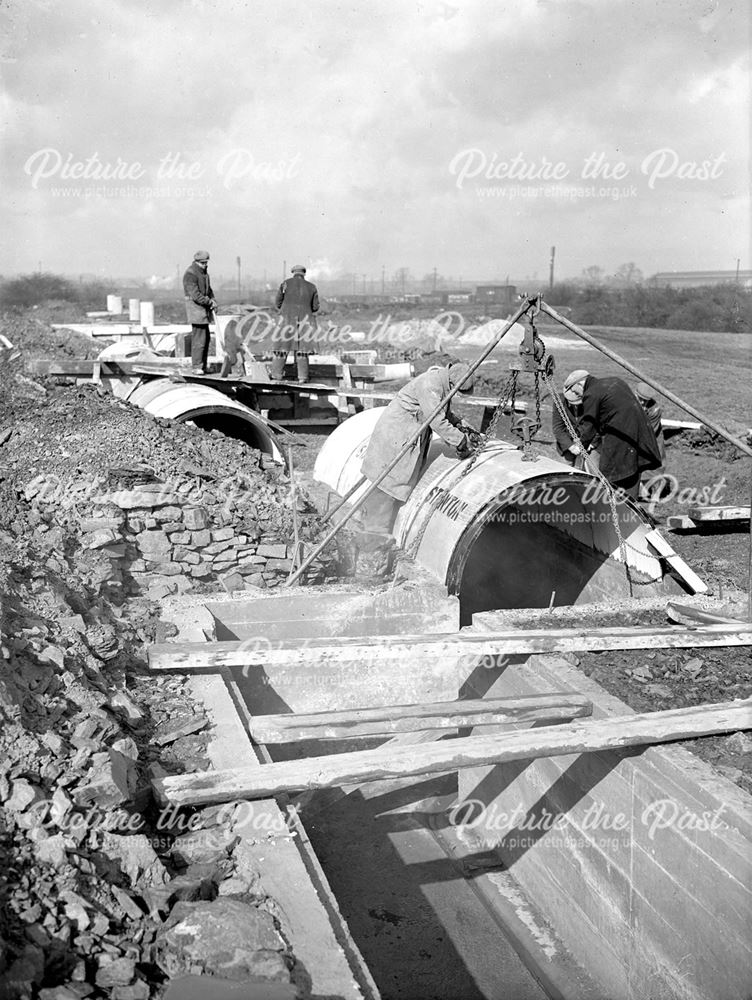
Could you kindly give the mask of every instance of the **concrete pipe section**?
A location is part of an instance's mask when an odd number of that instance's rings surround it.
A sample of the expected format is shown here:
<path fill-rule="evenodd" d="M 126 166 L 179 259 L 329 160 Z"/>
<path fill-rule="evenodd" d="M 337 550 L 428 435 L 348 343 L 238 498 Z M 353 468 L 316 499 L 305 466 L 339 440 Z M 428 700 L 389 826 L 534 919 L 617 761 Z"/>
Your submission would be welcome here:
<path fill-rule="evenodd" d="M 281 463 L 285 462 L 273 432 L 260 415 L 243 404 L 208 386 L 195 383 L 175 383 L 163 377 L 146 381 L 128 393 L 128 401 L 155 416 L 185 422 L 189 421 L 204 430 L 218 430 L 227 436 L 242 440 Z"/>
<path fill-rule="evenodd" d="M 615 520 L 606 494 L 596 477 L 544 456 L 527 462 L 516 446 L 500 441 L 490 444 L 468 472 L 469 462 L 458 461 L 434 435 L 425 471 L 398 517 L 393 532 L 399 545 L 460 598 L 462 624 L 468 624 L 474 612 L 496 609 L 589 603 L 627 597 L 651 597 L 676 587 L 664 577 L 660 561 L 650 550 L 645 536 L 653 528 L 632 501 L 617 503 Z M 314 469 L 314 477 L 342 495 L 361 477 L 360 466 L 379 412 L 375 409 L 351 417 L 328 437 Z M 620 546 L 619 533 L 626 545 Z"/>

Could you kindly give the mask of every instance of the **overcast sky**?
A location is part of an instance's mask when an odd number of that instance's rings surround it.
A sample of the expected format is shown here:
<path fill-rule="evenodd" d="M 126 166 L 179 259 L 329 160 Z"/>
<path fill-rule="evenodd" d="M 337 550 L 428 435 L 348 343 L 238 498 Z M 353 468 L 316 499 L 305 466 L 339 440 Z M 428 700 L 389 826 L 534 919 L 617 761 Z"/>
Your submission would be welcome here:
<path fill-rule="evenodd" d="M 750 109 L 749 4 L 732 0 L 456 0 L 373 0 L 369 3 L 188 0 L 11 0 L 3 5 L 2 275 L 35 270 L 122 276 L 175 275 L 199 248 L 212 252 L 212 273 L 233 275 L 238 254 L 245 274 L 279 279 L 283 262 L 313 264 L 316 275 L 348 271 L 379 279 L 405 266 L 418 278 L 433 270 L 456 277 L 547 278 L 550 246 L 557 246 L 557 277 L 572 277 L 594 263 L 609 272 L 631 260 L 648 275 L 658 270 L 750 267 Z"/>

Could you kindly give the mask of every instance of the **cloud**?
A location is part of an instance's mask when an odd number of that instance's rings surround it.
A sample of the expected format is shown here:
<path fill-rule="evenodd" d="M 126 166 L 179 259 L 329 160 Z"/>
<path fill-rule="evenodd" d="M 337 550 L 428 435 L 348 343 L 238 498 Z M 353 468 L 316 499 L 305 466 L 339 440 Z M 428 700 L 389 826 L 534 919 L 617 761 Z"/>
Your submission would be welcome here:
<path fill-rule="evenodd" d="M 733 215 L 747 186 L 749 127 L 747 13 L 700 2 L 569 0 L 499 4 L 484 0 L 407 4 L 392 0 L 366 7 L 336 2 L 290 8 L 267 0 L 152 4 L 74 0 L 65 4 L 16 0 L 6 8 L 2 175 L 13 257 L 2 262 L 3 272 L 33 267 L 41 257 L 53 268 L 126 273 L 168 273 L 199 244 L 211 245 L 214 265 L 230 272 L 238 252 L 253 272 L 275 271 L 284 258 L 337 260 L 344 269 L 373 275 L 402 266 L 467 275 L 544 271 L 551 242 L 572 247 L 560 265 L 574 273 L 595 260 L 608 269 L 632 258 L 646 271 L 664 269 L 666 254 L 689 266 L 706 247 L 707 268 L 744 253 L 749 242 L 748 220 Z M 512 180 L 494 177 L 491 166 L 521 158 L 532 167 L 546 161 L 566 163 L 569 183 L 582 182 L 582 163 L 591 153 L 626 166 L 637 197 L 514 196 Z M 63 167 L 33 182 L 34 155 L 45 149 L 59 153 L 62 163 L 142 166 L 143 173 L 135 183 L 100 183 L 101 177 L 66 177 Z M 459 188 L 449 166 L 466 149 L 480 149 L 492 171 Z M 676 152 L 677 170 L 649 187 L 643 161 L 661 148 Z M 678 175 L 679 167 L 724 154 L 723 169 L 712 179 Z M 495 185 L 506 190 L 500 197 L 479 191 Z"/>

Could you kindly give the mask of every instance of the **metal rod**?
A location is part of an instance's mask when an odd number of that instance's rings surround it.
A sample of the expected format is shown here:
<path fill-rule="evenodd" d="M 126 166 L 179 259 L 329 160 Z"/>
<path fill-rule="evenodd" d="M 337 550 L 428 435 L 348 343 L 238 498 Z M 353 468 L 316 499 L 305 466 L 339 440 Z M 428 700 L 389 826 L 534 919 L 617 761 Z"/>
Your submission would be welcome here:
<path fill-rule="evenodd" d="M 459 382 L 434 409 L 380 474 L 369 486 L 357 502 L 325 536 L 319 544 L 304 561 L 298 569 L 282 586 L 289 587 L 308 567 L 326 546 L 338 533 L 410 449 L 414 443 L 431 424 L 436 417 L 460 390 Z M 526 298 L 504 326 L 470 366 L 468 376 L 474 373 L 512 327 L 531 307 L 536 301 L 536 297 Z"/>
<path fill-rule="evenodd" d="M 336 505 L 328 511 L 323 519 L 323 523 L 330 521 L 334 514 L 344 506 L 353 495 L 362 485 L 366 481 L 366 477 L 361 475 L 351 488 L 344 494 Z"/>
<path fill-rule="evenodd" d="M 666 398 L 695 417 L 707 427 L 715 432 L 748 456 L 752 458 L 752 448 L 726 430 L 720 425 L 677 396 L 655 379 L 643 373 L 629 362 L 593 337 L 558 313 L 542 300 L 539 308 L 572 332 L 576 334 L 612 360 L 640 379 L 659 391 Z"/>

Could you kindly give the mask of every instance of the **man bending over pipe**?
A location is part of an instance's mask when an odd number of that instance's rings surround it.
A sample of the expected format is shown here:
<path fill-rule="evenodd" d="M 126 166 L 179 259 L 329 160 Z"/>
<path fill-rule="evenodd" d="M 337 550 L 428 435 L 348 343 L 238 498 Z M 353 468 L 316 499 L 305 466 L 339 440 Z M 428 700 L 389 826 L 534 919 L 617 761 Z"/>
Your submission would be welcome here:
<path fill-rule="evenodd" d="M 383 410 L 374 428 L 362 465 L 362 473 L 373 482 L 415 433 L 419 427 L 453 387 L 461 383 L 460 393 L 472 393 L 474 378 L 467 379 L 469 365 L 457 362 L 447 367 L 432 367 L 405 385 Z M 460 458 L 466 458 L 470 453 L 465 425 L 446 405 L 422 434 L 414 440 L 413 445 L 366 501 L 363 511 L 361 551 L 387 554 L 393 543 L 390 533 L 399 507 L 408 499 L 420 476 L 427 456 L 432 430 L 448 444 L 455 447 Z"/>
<path fill-rule="evenodd" d="M 575 370 L 564 381 L 564 395 L 569 404 L 582 406 L 577 430 L 583 445 L 589 452 L 598 452 L 598 466 L 602 475 L 615 487 L 632 499 L 637 499 L 641 473 L 661 466 L 662 462 L 659 446 L 644 409 L 629 385 L 619 377 L 597 378 L 585 370 Z"/>

